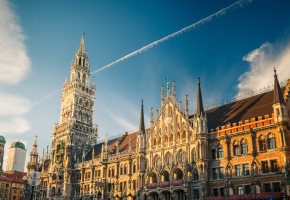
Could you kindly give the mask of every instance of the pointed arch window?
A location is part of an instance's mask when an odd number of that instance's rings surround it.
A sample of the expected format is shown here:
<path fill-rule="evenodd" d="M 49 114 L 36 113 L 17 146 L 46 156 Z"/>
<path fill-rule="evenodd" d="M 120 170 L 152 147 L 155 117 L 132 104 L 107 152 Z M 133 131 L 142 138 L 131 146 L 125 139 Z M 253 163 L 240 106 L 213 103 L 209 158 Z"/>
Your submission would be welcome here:
<path fill-rule="evenodd" d="M 113 167 L 112 170 L 112 177 L 116 176 L 115 175 L 115 167 Z"/>
<path fill-rule="evenodd" d="M 84 116 L 84 122 L 87 123 L 88 121 L 88 117 L 86 113 Z"/>
<path fill-rule="evenodd" d="M 266 141 L 264 137 L 260 137 L 259 142 L 260 151 L 266 151 L 267 149 Z"/>
<path fill-rule="evenodd" d="M 81 65 L 81 58 L 79 58 L 79 65 Z"/>
<path fill-rule="evenodd" d="M 269 134 L 268 139 L 268 145 L 269 149 L 275 149 L 276 148 L 275 143 L 275 138 L 273 134 Z"/>
<path fill-rule="evenodd" d="M 195 151 L 193 151 L 192 156 L 192 161 L 195 162 L 196 160 L 196 155 Z"/>
<path fill-rule="evenodd" d="M 109 168 L 108 177 L 111 177 L 111 169 L 112 171 L 111 167 Z"/>
<path fill-rule="evenodd" d="M 83 66 L 85 66 L 85 57 L 83 60 Z"/>

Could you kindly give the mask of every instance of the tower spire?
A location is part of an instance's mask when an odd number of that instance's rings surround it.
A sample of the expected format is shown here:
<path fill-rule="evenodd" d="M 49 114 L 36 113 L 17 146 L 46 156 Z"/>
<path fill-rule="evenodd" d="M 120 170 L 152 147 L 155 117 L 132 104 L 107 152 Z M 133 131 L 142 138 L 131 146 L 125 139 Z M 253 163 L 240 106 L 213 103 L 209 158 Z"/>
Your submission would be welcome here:
<path fill-rule="evenodd" d="M 78 52 L 80 54 L 85 54 L 85 43 L 84 38 L 85 30 L 83 30 L 81 41 L 80 46 Z"/>
<path fill-rule="evenodd" d="M 276 70 L 274 67 L 274 93 L 273 104 L 280 103 L 285 103 L 285 101 L 283 97 L 283 96 L 279 83 L 276 72 Z"/>
<path fill-rule="evenodd" d="M 145 128 L 144 119 L 143 104 L 143 98 L 141 101 L 141 108 L 140 119 L 139 130 L 139 134 L 145 134 Z"/>
<path fill-rule="evenodd" d="M 204 112 L 203 105 L 202 96 L 200 86 L 200 78 L 198 75 L 198 84 L 197 82 L 198 86 L 198 90 L 197 103 L 197 116 L 202 116 L 200 115 L 204 116 Z"/>

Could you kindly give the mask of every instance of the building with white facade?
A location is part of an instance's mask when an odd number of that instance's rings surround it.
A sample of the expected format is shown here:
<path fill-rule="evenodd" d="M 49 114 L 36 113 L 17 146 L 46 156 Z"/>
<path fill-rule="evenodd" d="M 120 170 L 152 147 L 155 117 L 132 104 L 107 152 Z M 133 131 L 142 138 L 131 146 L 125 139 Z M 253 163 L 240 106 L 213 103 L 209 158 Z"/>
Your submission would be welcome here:
<path fill-rule="evenodd" d="M 6 167 L 6 171 L 4 172 L 8 173 L 23 172 L 24 172 L 25 162 L 27 149 L 26 151 L 25 146 L 22 142 L 18 141 L 13 143 L 12 144 L 8 151 L 8 155 Z"/>

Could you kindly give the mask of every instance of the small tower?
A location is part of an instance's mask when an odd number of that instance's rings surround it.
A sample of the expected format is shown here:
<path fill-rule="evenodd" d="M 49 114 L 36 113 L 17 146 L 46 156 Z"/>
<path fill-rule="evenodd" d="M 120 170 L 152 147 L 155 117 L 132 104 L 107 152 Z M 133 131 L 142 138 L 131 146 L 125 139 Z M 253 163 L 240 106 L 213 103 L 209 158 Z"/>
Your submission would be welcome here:
<path fill-rule="evenodd" d="M 143 104 L 143 98 L 141 101 L 141 105 L 140 120 L 139 127 L 138 138 L 137 142 L 138 144 L 137 149 L 138 147 L 139 151 L 144 151 L 142 150 L 146 147 L 145 146 L 144 142 L 146 141 L 145 126 L 144 119 Z"/>
<path fill-rule="evenodd" d="M 196 126 L 196 133 L 207 133 L 207 120 L 204 111 L 202 97 L 200 85 L 200 77 L 198 75 L 198 86 L 197 103 L 196 121 L 195 128 Z"/>
<path fill-rule="evenodd" d="M 275 123 L 280 122 L 285 122 L 289 121 L 287 114 L 287 109 L 286 104 L 284 99 L 283 94 L 280 87 L 276 72 L 276 69 L 274 69 L 274 88 L 273 103 L 273 107 Z"/>
<path fill-rule="evenodd" d="M 22 142 L 18 141 L 13 143 L 12 144 L 8 151 L 8 156 L 7 160 L 6 169 L 5 173 L 13 173 L 24 172 L 25 162 L 27 149 L 26 151 L 25 146 Z"/>
<path fill-rule="evenodd" d="M 36 170 L 36 169 L 38 165 L 38 158 L 37 145 L 38 147 L 37 142 L 37 134 L 35 137 L 35 140 L 31 151 L 29 155 L 29 161 L 26 165 L 27 169 L 27 172 L 33 171 Z"/>
<path fill-rule="evenodd" d="M 3 161 L 4 153 L 4 149 L 6 142 L 5 138 L 2 136 L 0 136 L 0 176 L 2 175 L 3 171 Z"/>

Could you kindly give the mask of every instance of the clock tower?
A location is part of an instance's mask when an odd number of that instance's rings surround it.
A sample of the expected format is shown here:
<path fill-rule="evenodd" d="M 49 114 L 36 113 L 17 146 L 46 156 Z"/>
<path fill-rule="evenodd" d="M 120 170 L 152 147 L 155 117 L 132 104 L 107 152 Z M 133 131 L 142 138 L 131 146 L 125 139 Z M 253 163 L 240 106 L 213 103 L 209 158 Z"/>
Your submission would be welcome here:
<path fill-rule="evenodd" d="M 55 177 L 63 177 L 62 186 L 65 192 L 64 196 L 71 196 L 70 192 L 73 173 L 74 164 L 81 161 L 83 155 L 97 142 L 98 132 L 98 126 L 93 123 L 94 104 L 95 96 L 95 88 L 94 77 L 91 85 L 89 85 L 90 69 L 87 52 L 85 51 L 84 30 L 83 32 L 80 47 L 76 53 L 74 61 L 71 62 L 70 77 L 70 81 L 66 76 L 62 89 L 61 105 L 60 120 L 59 124 L 54 124 L 52 134 L 51 157 L 51 166 L 50 170 L 51 176 L 56 175 Z"/>

